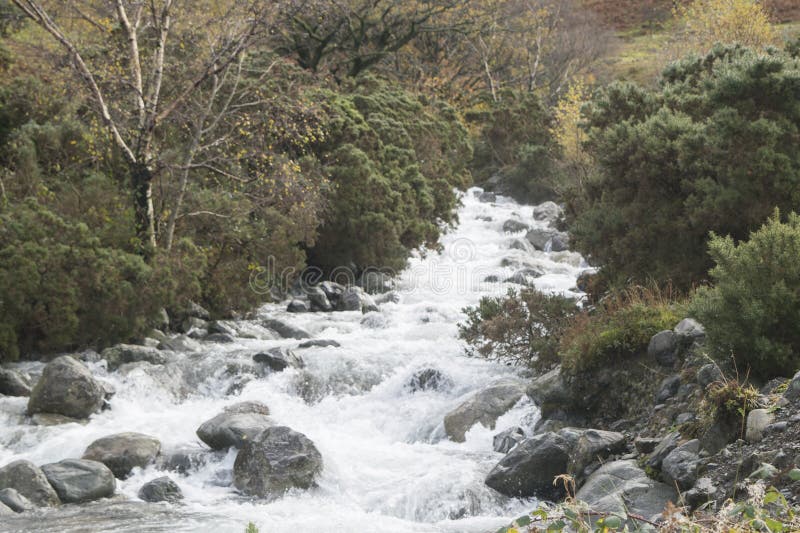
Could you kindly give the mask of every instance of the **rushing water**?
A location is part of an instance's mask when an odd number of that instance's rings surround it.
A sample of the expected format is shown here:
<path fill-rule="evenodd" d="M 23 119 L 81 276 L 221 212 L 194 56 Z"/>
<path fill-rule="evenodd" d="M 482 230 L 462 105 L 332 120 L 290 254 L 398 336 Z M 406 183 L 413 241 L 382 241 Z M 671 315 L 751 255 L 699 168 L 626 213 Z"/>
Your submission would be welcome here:
<path fill-rule="evenodd" d="M 325 461 L 318 489 L 288 495 L 272 503 L 252 502 L 237 495 L 230 485 L 235 450 L 217 455 L 185 475 L 169 472 L 186 496 L 183 505 L 138 503 L 136 493 L 144 482 L 166 474 L 151 466 L 118 483 L 119 500 L 0 518 L 0 531 L 187 531 L 242 532 L 250 520 L 264 532 L 481 532 L 493 530 L 532 507 L 533 502 L 507 499 L 486 488 L 482 480 L 502 455 L 492 451 L 492 435 L 515 424 L 531 429 L 539 413 L 525 399 L 499 420 L 494 431 L 478 425 L 468 432 L 466 443 L 454 443 L 443 437 L 443 415 L 490 382 L 515 372 L 502 364 L 466 357 L 456 331 L 465 306 L 475 304 L 483 295 L 504 293 L 510 285 L 482 281 L 493 273 L 504 279 L 520 267 L 501 267 L 501 260 L 510 258 L 546 271 L 535 283 L 540 290 L 570 294 L 585 264 L 578 254 L 533 252 L 510 249 L 511 243 L 524 235 L 503 234 L 502 223 L 515 214 L 532 223 L 532 209 L 500 197 L 496 203 L 480 203 L 471 190 L 463 197 L 459 225 L 441 238 L 442 250 L 412 257 L 398 284 L 402 302 L 383 304 L 379 312 L 364 316 L 358 312 L 287 314 L 284 305 L 266 305 L 258 315 L 281 318 L 309 331 L 316 338 L 337 340 L 342 346 L 299 350 L 306 362 L 306 369 L 254 377 L 250 363 L 253 353 L 276 346 L 295 346 L 299 341 L 273 338 L 256 319 L 238 324 L 260 338 L 237 338 L 234 344 L 199 343 L 198 351 L 176 354 L 165 367 L 140 366 L 110 374 L 101 362 L 89 364 L 94 374 L 117 388 L 109 409 L 92 417 L 86 425 L 34 426 L 24 416 L 26 398 L 0 398 L 0 466 L 21 458 L 40 464 L 81 456 L 88 444 L 102 436 L 131 430 L 160 438 L 163 451 L 204 447 L 194 433 L 200 424 L 233 403 L 255 399 L 268 404 L 275 422 L 306 434 L 316 444 Z M 435 367 L 452 381 L 452 387 L 442 391 L 413 392 L 406 386 L 416 371 Z M 35 374 L 42 365 L 30 363 L 22 367 Z"/>

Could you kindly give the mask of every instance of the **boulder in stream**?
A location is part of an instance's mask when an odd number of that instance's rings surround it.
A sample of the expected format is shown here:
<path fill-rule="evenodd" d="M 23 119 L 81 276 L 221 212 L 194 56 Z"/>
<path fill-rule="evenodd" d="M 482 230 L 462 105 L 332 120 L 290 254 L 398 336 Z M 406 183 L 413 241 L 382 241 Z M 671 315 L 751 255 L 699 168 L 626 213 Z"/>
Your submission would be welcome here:
<path fill-rule="evenodd" d="M 113 496 L 116 486 L 115 478 L 110 469 L 100 462 L 82 459 L 66 459 L 59 462 L 43 465 L 41 469 L 50 484 L 54 489 L 63 503 L 83 503 Z"/>
<path fill-rule="evenodd" d="M 300 340 L 310 338 L 311 334 L 301 328 L 294 326 L 282 320 L 272 318 L 268 318 L 263 321 L 263 326 L 273 331 L 283 338 L 291 338 Z"/>
<path fill-rule="evenodd" d="M 156 348 L 153 347 L 127 344 L 120 344 L 104 349 L 101 353 L 101 357 L 106 360 L 109 370 L 115 370 L 124 364 L 143 361 L 158 365 L 166 364 L 166 358 L 164 354 Z"/>
<path fill-rule="evenodd" d="M 170 477 L 164 476 L 150 481 L 141 487 L 138 493 L 139 498 L 147 502 L 167 502 L 174 503 L 183 499 L 183 495 L 179 486 Z"/>
<path fill-rule="evenodd" d="M 267 406 L 256 402 L 244 402 L 229 407 L 211 419 L 203 423 L 196 432 L 198 437 L 211 448 L 215 450 L 220 450 L 232 447 L 240 448 L 247 442 L 253 439 L 264 430 L 272 426 L 272 421 L 269 417 L 269 410 Z"/>
<path fill-rule="evenodd" d="M 270 499 L 279 497 L 292 488 L 308 489 L 314 486 L 316 478 L 322 470 L 322 457 L 313 442 L 304 435 L 284 426 L 277 426 L 266 429 L 254 438 L 245 442 L 243 448 L 239 451 L 234 464 L 234 486 L 246 495 Z"/>
<path fill-rule="evenodd" d="M 161 446 L 160 441 L 153 437 L 139 433 L 129 432 L 111 435 L 96 440 L 89 445 L 82 458 L 100 462 L 107 466 L 117 478 L 124 479 L 129 476 L 133 468 L 138 467 L 143 468 L 149 464 L 153 463 L 160 452 Z"/>
<path fill-rule="evenodd" d="M 291 367 L 294 368 L 304 368 L 305 364 L 302 358 L 289 348 L 283 347 L 276 347 L 260 353 L 253 356 L 253 361 L 268 367 L 271 371 L 279 372 Z"/>
<path fill-rule="evenodd" d="M 0 395 L 25 397 L 30 395 L 31 389 L 27 379 L 20 373 L 9 369 L 0 368 Z"/>
<path fill-rule="evenodd" d="M 54 506 L 59 505 L 60 501 L 58 496 L 41 469 L 29 461 L 19 460 L 0 468 L 0 489 L 11 488 L 37 506 Z"/>
<path fill-rule="evenodd" d="M 27 410 L 29 415 L 37 413 L 49 413 L 58 414 L 77 419 L 87 418 L 92 414 L 99 411 L 103 407 L 106 392 L 103 386 L 97 381 L 83 364 L 69 356 L 62 356 L 53 360 L 45 366 L 41 377 L 32 391 L 30 397 Z"/>
<path fill-rule="evenodd" d="M 444 419 L 445 432 L 450 439 L 456 442 L 464 442 L 466 433 L 475 423 L 480 423 L 490 429 L 494 428 L 496 420 L 514 406 L 525 394 L 524 386 L 521 382 L 510 379 L 504 379 L 493 384 L 472 396 L 446 415 Z"/>
<path fill-rule="evenodd" d="M 35 509 L 36 507 L 29 499 L 22 495 L 16 490 L 12 488 L 7 488 L 0 490 L 0 503 L 6 506 L 16 513 L 24 512 Z"/>

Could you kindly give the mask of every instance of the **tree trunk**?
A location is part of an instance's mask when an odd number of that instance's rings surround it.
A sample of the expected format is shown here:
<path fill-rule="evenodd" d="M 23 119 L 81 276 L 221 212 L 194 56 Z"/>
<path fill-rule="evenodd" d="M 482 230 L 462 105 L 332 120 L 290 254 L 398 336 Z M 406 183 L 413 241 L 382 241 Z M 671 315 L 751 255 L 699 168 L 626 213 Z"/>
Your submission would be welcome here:
<path fill-rule="evenodd" d="M 136 231 L 143 255 L 148 258 L 154 253 L 156 245 L 154 213 L 152 198 L 152 188 L 153 172 L 146 164 L 134 163 L 130 167 L 132 183 L 135 214 Z"/>

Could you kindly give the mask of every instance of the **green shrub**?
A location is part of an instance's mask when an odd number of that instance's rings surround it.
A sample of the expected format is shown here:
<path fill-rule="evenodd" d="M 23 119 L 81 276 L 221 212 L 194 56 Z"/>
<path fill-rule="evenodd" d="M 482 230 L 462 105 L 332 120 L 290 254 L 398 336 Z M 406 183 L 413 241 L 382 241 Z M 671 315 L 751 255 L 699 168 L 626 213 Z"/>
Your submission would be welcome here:
<path fill-rule="evenodd" d="M 467 321 L 459 325 L 460 337 L 468 343 L 468 353 L 488 358 L 525 365 L 541 370 L 554 366 L 558 361 L 559 341 L 570 321 L 578 311 L 575 300 L 556 295 L 548 295 L 532 289 L 524 289 L 520 292 L 510 289 L 506 297 L 501 298 L 483 297 L 478 306 L 463 309 L 467 316 Z"/>
<path fill-rule="evenodd" d="M 608 297 L 597 305 L 593 310 L 586 311 L 577 316 L 561 338 L 560 349 L 562 361 L 562 369 L 568 373 L 573 374 L 593 369 L 644 353 L 652 336 L 661 331 L 672 328 L 681 319 L 679 305 L 651 290 L 635 288 L 618 295 Z"/>
<path fill-rule="evenodd" d="M 749 240 L 736 244 L 732 238 L 713 236 L 709 245 L 709 251 L 716 265 L 709 273 L 715 285 L 698 290 L 689 311 L 706 326 L 709 347 L 718 357 L 734 356 L 740 369 L 751 369 L 754 374 L 765 379 L 780 376 L 790 376 L 800 368 L 800 253 L 800 217 L 792 212 L 785 223 L 780 222 L 778 212 L 760 229 L 751 234 Z"/>
<path fill-rule="evenodd" d="M 162 279 L 137 255 L 102 246 L 85 224 L 67 221 L 32 200 L 5 209 L 0 215 L 0 333 L 0 359 L 14 359 L 21 354 L 31 355 L 69 349 L 90 344 L 100 346 L 128 339 L 145 331 L 164 299 Z M 162 272 L 164 279 L 172 276 L 171 268 Z"/>
<path fill-rule="evenodd" d="M 599 92 L 585 109 L 588 131 L 587 151 L 594 156 L 600 172 L 583 185 L 584 195 L 573 199 L 568 212 L 575 248 L 603 267 L 615 281 L 670 280 L 684 290 L 705 279 L 711 264 L 704 250 L 710 230 L 740 240 L 764 223 L 776 206 L 788 210 L 800 204 L 800 114 L 800 60 L 778 50 L 758 51 L 732 46 L 716 48 L 706 56 L 693 56 L 671 65 L 663 72 L 659 89 L 649 90 L 618 82 Z"/>

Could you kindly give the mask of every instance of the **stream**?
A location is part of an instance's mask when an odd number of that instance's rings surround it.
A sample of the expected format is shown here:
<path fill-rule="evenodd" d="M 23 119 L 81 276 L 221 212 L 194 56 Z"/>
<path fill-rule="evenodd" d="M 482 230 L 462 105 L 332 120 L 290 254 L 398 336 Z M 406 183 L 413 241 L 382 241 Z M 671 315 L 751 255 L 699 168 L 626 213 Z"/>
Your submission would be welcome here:
<path fill-rule="evenodd" d="M 91 442 L 109 434 L 133 431 L 159 438 L 164 454 L 186 449 L 206 458 L 181 474 L 150 466 L 117 483 L 117 498 L 78 506 L 70 505 L 0 518 L 0 531 L 114 532 L 185 531 L 242 533 L 250 521 L 263 533 L 300 532 L 491 532 L 535 507 L 535 502 L 504 498 L 484 485 L 484 478 L 503 455 L 493 451 L 492 436 L 504 429 L 520 425 L 530 434 L 539 416 L 536 407 L 525 398 L 499 419 L 494 430 L 476 424 L 461 444 L 445 438 L 443 416 L 493 380 L 520 374 L 520 370 L 495 362 L 465 356 L 465 344 L 458 339 L 457 324 L 465 318 L 462 308 L 476 304 L 483 295 L 503 295 L 512 284 L 484 282 L 486 276 L 510 277 L 520 266 L 500 266 L 504 258 L 545 271 L 533 282 L 540 291 L 577 296 L 576 279 L 588 266 L 577 253 L 511 249 L 511 244 L 525 235 L 504 233 L 503 222 L 516 215 L 533 226 L 532 206 L 523 206 L 501 196 L 494 202 L 480 202 L 474 188 L 463 195 L 458 225 L 441 236 L 441 250 L 414 254 L 396 282 L 401 302 L 381 304 L 379 313 L 341 312 L 289 314 L 285 303 L 265 305 L 252 318 L 235 323 L 241 334 L 230 345 L 198 341 L 193 351 L 171 353 L 167 365 L 132 364 L 116 372 L 107 372 L 103 360 L 87 363 L 94 376 L 115 388 L 109 410 L 93 415 L 87 424 L 33 425 L 25 415 L 27 398 L 0 397 L 0 466 L 21 458 L 40 464 L 81 456 Z M 257 399 L 269 406 L 273 421 L 305 434 L 317 445 L 325 464 L 316 489 L 289 494 L 271 503 L 256 502 L 238 495 L 230 483 L 236 450 L 207 455 L 195 432 L 199 425 L 233 403 Z M 280 319 L 308 331 L 314 339 L 335 339 L 341 346 L 297 349 L 307 368 L 262 375 L 253 370 L 252 355 L 276 346 L 296 347 L 300 341 L 278 338 L 259 324 L 267 317 Z M 147 481 L 167 474 L 180 486 L 186 499 L 180 505 L 146 504 L 137 499 L 137 491 Z M 409 384 L 416 371 L 434 368 L 446 376 L 448 386 L 438 390 L 413 391 Z M 15 366 L 35 376 L 41 372 L 42 363 L 27 362 Z"/>

